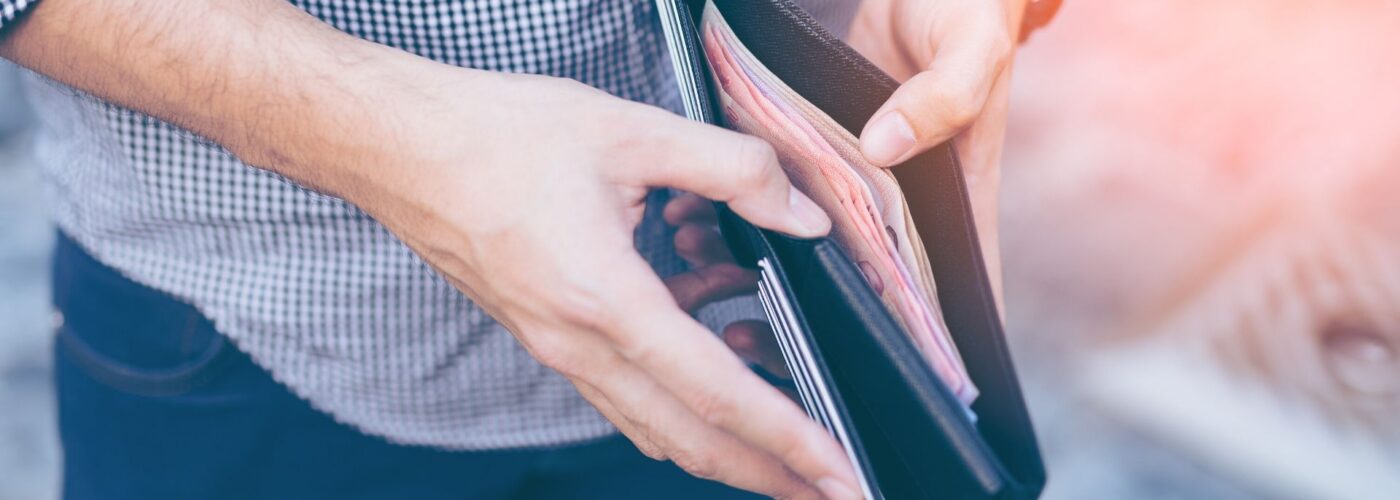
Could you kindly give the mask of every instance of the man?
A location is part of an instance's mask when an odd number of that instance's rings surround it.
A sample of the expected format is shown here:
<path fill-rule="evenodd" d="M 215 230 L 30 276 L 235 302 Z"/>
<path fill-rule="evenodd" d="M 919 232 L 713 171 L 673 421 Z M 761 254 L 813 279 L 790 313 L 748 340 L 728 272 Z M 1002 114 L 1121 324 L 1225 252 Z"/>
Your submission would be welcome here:
<path fill-rule="evenodd" d="M 0 54 L 44 76 L 29 86 L 40 119 L 39 154 L 54 192 L 60 236 L 55 259 L 55 301 L 64 318 L 56 344 L 66 498 L 585 498 L 740 495 L 644 458 L 668 459 L 691 474 L 769 496 L 855 498 L 855 479 L 836 443 L 685 311 L 741 291 L 752 277 L 706 251 L 712 240 L 691 238 L 674 250 L 662 213 L 666 186 L 724 201 L 755 224 L 801 236 L 820 236 L 830 227 L 826 216 L 786 181 L 770 147 L 756 139 L 684 120 L 653 105 L 671 106 L 674 97 L 650 0 L 528 2 L 351 0 L 191 0 L 183 2 L 0 0 Z M 877 164 L 892 165 L 961 131 L 981 225 L 993 229 L 997 161 L 1012 47 L 1022 23 L 1023 0 L 949 1 L 866 0 L 852 26 L 851 41 L 906 83 L 863 133 L 862 150 Z M 672 203 L 672 222 L 704 220 L 693 198 Z M 728 335 L 740 347 L 762 340 L 764 333 L 742 323 Z M 610 436 L 619 429 L 638 449 Z"/>

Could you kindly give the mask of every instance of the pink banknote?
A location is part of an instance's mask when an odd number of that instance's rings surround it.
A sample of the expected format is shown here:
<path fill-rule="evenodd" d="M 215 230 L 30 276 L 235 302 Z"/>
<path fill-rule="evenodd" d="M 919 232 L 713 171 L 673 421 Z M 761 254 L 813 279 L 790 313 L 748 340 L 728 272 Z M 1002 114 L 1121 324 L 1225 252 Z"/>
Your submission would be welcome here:
<path fill-rule="evenodd" d="M 883 303 L 910 336 L 934 370 L 958 398 L 968 405 L 978 396 L 947 329 L 936 299 L 936 288 L 924 249 L 911 219 L 902 191 L 891 173 L 867 163 L 859 153 L 858 141 L 852 134 L 776 78 L 741 44 L 714 7 L 709 5 L 702 21 L 704 44 L 725 117 L 731 127 L 767 140 L 777 149 L 783 167 L 794 184 L 824 209 L 833 220 L 832 238 L 853 259 Z"/>

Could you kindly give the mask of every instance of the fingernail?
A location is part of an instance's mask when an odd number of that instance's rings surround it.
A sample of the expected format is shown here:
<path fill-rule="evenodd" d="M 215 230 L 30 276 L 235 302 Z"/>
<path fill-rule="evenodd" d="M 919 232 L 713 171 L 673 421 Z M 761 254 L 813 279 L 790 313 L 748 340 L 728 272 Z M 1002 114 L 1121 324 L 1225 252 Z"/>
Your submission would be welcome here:
<path fill-rule="evenodd" d="M 824 211 L 795 187 L 790 189 L 789 204 L 791 209 L 806 232 L 803 236 L 813 237 L 828 234 L 830 227 L 830 220 Z"/>
<path fill-rule="evenodd" d="M 861 141 L 861 148 L 864 155 L 867 159 L 878 166 L 892 166 L 910 152 L 915 147 L 915 138 L 913 129 L 905 117 L 900 112 L 891 110 L 876 119 L 865 132 Z"/>
<path fill-rule="evenodd" d="M 860 500 L 860 496 L 844 484 L 830 477 L 826 477 L 817 481 L 816 486 L 827 499 L 834 500 Z"/>

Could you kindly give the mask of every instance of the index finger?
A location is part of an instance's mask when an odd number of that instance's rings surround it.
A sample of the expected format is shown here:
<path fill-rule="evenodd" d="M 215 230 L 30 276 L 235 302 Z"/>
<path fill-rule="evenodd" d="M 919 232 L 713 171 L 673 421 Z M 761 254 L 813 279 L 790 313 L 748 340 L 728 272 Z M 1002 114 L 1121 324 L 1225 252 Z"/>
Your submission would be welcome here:
<path fill-rule="evenodd" d="M 655 131 L 651 139 L 630 144 L 635 148 L 649 148 L 647 156 L 661 160 L 629 174 L 631 179 L 653 187 L 670 187 L 692 192 L 713 200 L 723 201 L 740 216 L 758 226 L 802 237 L 824 236 L 830 229 L 830 221 L 824 211 L 790 183 L 772 146 L 762 139 L 712 126 L 670 117 L 680 122 L 679 126 Z"/>

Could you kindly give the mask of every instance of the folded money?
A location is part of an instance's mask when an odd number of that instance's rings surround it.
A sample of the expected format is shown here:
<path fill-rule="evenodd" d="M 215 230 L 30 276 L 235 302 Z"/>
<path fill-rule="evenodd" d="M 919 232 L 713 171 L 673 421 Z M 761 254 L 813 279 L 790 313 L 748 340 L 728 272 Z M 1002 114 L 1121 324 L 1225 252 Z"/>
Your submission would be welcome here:
<path fill-rule="evenodd" d="M 963 403 L 970 405 L 978 393 L 968 375 L 942 315 L 928 258 L 898 183 L 889 171 L 869 164 L 860 153 L 857 138 L 774 76 L 747 50 L 730 29 L 712 3 L 705 10 L 700 29 L 721 107 L 729 127 L 763 138 L 775 147 L 782 166 L 793 183 L 826 211 L 833 221 L 832 238 L 853 260 L 896 321 L 903 327 L 938 376 Z"/>

